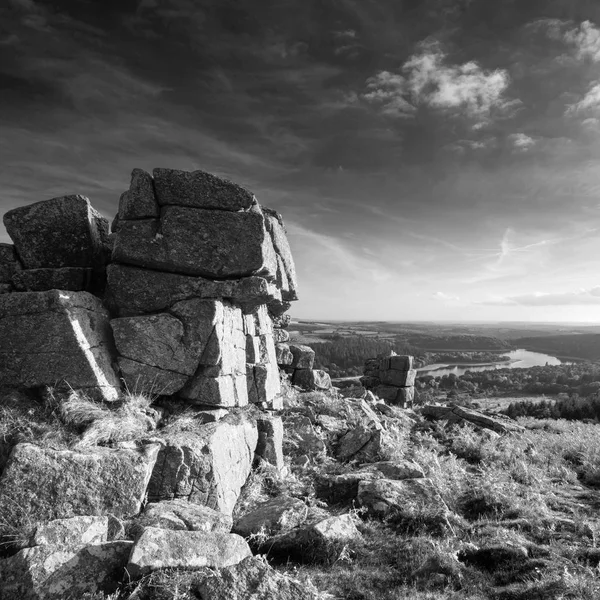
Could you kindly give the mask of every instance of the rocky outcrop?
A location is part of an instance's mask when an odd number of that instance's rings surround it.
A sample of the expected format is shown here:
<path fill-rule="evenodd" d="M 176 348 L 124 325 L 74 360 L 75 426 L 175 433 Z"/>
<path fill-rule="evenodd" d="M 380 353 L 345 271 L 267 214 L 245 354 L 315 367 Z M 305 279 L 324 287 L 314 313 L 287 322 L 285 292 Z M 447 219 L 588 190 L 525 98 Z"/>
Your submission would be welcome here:
<path fill-rule="evenodd" d="M 362 386 L 373 391 L 379 398 L 390 403 L 406 408 L 412 407 L 414 400 L 414 384 L 417 371 L 413 368 L 414 364 L 413 357 L 405 355 L 400 356 L 393 353 L 389 355 L 384 355 L 365 361 L 364 375 L 361 379 Z"/>
<path fill-rule="evenodd" d="M 426 417 L 437 420 L 444 420 L 452 424 L 463 424 L 468 423 L 479 428 L 488 429 L 500 434 L 511 433 L 511 432 L 518 433 L 525 431 L 525 428 L 508 418 L 502 418 L 500 415 L 490 416 L 475 410 L 457 406 L 448 406 L 428 405 L 423 407 L 422 414 Z"/>
<path fill-rule="evenodd" d="M 16 506 L 22 514 L 33 515 L 38 522 L 81 515 L 99 515 L 132 516 L 139 512 L 146 493 L 147 486 L 157 458 L 159 446 L 155 444 L 145 446 L 142 450 L 94 448 L 84 452 L 45 449 L 31 444 L 18 444 L 13 450 L 0 479 L 0 513 L 14 515 Z"/>
<path fill-rule="evenodd" d="M 68 386 L 97 392 L 103 399 L 113 400 L 117 399 L 120 383 L 111 363 L 112 343 L 108 314 L 99 299 L 86 292 L 66 292 L 53 290 L 44 292 L 15 293 L 0 295 L 0 386 L 9 386 L 31 388 L 46 386 Z"/>

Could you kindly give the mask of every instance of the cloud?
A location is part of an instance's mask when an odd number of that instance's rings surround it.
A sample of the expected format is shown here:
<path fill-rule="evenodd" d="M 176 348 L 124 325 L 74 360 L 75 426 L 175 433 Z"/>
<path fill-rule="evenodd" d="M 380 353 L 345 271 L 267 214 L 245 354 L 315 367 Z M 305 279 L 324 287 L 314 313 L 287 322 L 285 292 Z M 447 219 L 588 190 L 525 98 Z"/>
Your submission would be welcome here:
<path fill-rule="evenodd" d="M 600 30 L 594 24 L 589 21 L 584 21 L 576 28 L 567 31 L 564 35 L 564 41 L 573 46 L 576 52 L 576 56 L 581 59 L 589 59 L 595 62 L 600 62 Z"/>
<path fill-rule="evenodd" d="M 433 292 L 432 296 L 434 299 L 439 300 L 446 302 L 453 302 L 460 301 L 460 297 L 458 296 L 452 295 L 439 291 L 434 293 Z"/>
<path fill-rule="evenodd" d="M 582 305 L 600 305 L 600 285 L 591 289 L 562 293 L 537 293 L 513 296 L 509 296 L 475 303 L 481 305 L 506 306 L 559 306 Z"/>
<path fill-rule="evenodd" d="M 595 82 L 585 95 L 577 102 L 568 106 L 565 112 L 566 115 L 572 115 L 570 116 L 578 115 L 582 113 L 586 114 L 599 112 L 600 108 L 600 82 Z"/>
<path fill-rule="evenodd" d="M 484 70 L 475 60 L 460 64 L 449 64 L 447 55 L 438 42 L 424 42 L 419 45 L 419 51 L 411 56 L 402 67 L 403 74 L 383 70 L 366 81 L 366 91 L 361 95 L 365 101 L 379 106 L 384 114 L 405 117 L 411 116 L 415 111 L 416 106 L 421 105 L 440 110 L 455 109 L 464 111 L 470 117 L 487 117 L 494 108 L 505 108 L 512 103 L 507 102 L 504 96 L 509 84 L 509 77 L 507 71 L 502 69 Z"/>
<path fill-rule="evenodd" d="M 377 74 L 366 81 L 366 91 L 362 94 L 362 98 L 367 102 L 378 106 L 382 113 L 390 116 L 401 117 L 410 117 L 416 112 L 416 108 L 403 97 L 407 91 L 407 81 L 402 75 L 392 73 L 388 71 L 382 71 Z"/>
<path fill-rule="evenodd" d="M 536 143 L 534 139 L 527 135 L 523 133 L 517 133 L 508 135 L 508 140 L 512 147 L 516 152 L 526 152 L 532 148 Z"/>

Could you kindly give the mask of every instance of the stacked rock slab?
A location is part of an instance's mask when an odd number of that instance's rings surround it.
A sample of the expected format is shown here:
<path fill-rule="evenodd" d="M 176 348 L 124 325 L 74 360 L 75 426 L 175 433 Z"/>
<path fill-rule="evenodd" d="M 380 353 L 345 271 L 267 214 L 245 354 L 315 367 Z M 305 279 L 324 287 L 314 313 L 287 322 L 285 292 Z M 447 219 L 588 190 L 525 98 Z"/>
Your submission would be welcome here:
<path fill-rule="evenodd" d="M 361 379 L 363 386 L 372 391 L 381 399 L 405 408 L 412 407 L 414 400 L 414 386 L 416 371 L 413 367 L 413 357 L 405 355 L 401 356 L 393 354 L 370 359 L 365 362 L 364 375 Z"/>
<path fill-rule="evenodd" d="M 238 185 L 201 171 L 189 172 L 155 168 L 153 176 L 136 168 L 132 175 L 130 189 L 121 196 L 118 216 L 113 223 L 115 239 L 112 262 L 108 270 L 108 301 L 117 318 L 111 321 L 118 355 L 117 361 L 123 379 L 130 390 L 178 396 L 193 404 L 215 407 L 240 407 L 252 403 L 271 409 L 280 391 L 279 374 L 270 313 L 282 313 L 297 296 L 295 270 L 281 215 L 260 206 L 252 194 Z"/>

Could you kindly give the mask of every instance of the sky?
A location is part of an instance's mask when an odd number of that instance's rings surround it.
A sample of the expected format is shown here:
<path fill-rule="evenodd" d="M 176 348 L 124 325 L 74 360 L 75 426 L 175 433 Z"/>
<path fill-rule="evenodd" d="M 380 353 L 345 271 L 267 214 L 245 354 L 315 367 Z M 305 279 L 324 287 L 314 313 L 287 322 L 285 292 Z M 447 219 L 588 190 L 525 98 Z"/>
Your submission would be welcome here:
<path fill-rule="evenodd" d="M 83 193 L 102 214 L 112 219 L 133 168 L 201 169 L 233 180 L 254 192 L 260 203 L 282 212 L 298 270 L 300 299 L 290 313 L 304 319 L 600 322 L 600 3 L 596 0 L 211 0 L 3 0 L 0 17 L 0 212 L 64 194 Z M 0 241 L 10 241 L 0 227 Z"/>

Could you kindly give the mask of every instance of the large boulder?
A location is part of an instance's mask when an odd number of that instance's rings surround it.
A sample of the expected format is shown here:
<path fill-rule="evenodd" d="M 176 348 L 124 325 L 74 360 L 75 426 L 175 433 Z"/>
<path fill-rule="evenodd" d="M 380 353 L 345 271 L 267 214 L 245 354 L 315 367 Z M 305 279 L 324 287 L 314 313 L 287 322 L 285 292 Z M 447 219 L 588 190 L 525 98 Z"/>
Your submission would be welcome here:
<path fill-rule="evenodd" d="M 1 295 L 0 303 L 0 385 L 31 388 L 35 387 L 63 385 L 96 393 L 106 400 L 117 400 L 120 384 L 112 365 L 113 344 L 108 315 L 100 300 L 86 292 L 68 292 L 54 290 L 45 292 L 33 292 Z"/>
<path fill-rule="evenodd" d="M 90 268 L 76 267 L 65 267 L 56 269 L 50 268 L 22 270 L 16 272 L 12 278 L 12 283 L 17 291 L 42 291 L 55 289 L 73 291 L 88 291 L 93 292 L 96 288 L 96 283 L 94 279 L 94 269 Z"/>
<path fill-rule="evenodd" d="M 498 415 L 493 416 L 487 415 L 475 410 L 457 406 L 446 406 L 428 405 L 423 407 L 422 414 L 428 418 L 445 420 L 454 424 L 463 424 L 468 423 L 477 427 L 491 430 L 499 434 L 510 433 L 520 433 L 526 430 L 524 427 L 507 418 L 502 418 Z"/>
<path fill-rule="evenodd" d="M 274 466 L 279 473 L 283 472 L 285 466 L 283 452 L 283 441 L 284 431 L 282 417 L 264 413 L 257 419 L 258 437 L 258 441 L 255 454 L 258 460 L 263 461 Z"/>
<path fill-rule="evenodd" d="M 249 209 L 256 201 L 252 193 L 230 181 L 199 170 L 191 172 L 156 167 L 153 171 L 155 188 L 159 204 L 163 206 L 173 205 L 207 209 L 213 209 L 237 212 Z"/>
<path fill-rule="evenodd" d="M 0 514 L 16 515 L 16 519 L 32 520 L 39 522 L 81 515 L 101 515 L 130 516 L 138 513 L 145 498 L 147 486 L 155 464 L 159 449 L 157 444 L 148 445 L 139 450 L 127 449 L 112 449 L 97 447 L 88 451 L 54 450 L 27 443 L 22 443 L 15 446 L 0 479 Z"/>
<path fill-rule="evenodd" d="M 101 268 L 106 261 L 109 224 L 91 205 L 88 199 L 82 196 L 72 195 L 39 202 L 8 211 L 4 216 L 4 223 L 7 231 L 15 245 L 17 253 L 24 267 L 28 269 L 74 267 L 90 267 Z"/>
<path fill-rule="evenodd" d="M 447 506 L 437 491 L 431 480 L 426 478 L 415 478 L 402 480 L 376 479 L 359 482 L 357 497 L 359 504 L 371 514 L 378 516 L 385 516 L 392 512 L 413 512 L 425 509 L 445 516 L 449 511 Z"/>
<path fill-rule="evenodd" d="M 230 280 L 211 280 L 199 277 L 163 272 L 112 263 L 107 269 L 108 285 L 107 296 L 112 307 L 122 316 L 131 316 L 165 310 L 177 302 L 191 298 L 212 299 L 227 299 L 238 304 L 256 306 L 281 298 L 281 294 L 274 283 L 269 282 L 264 278 L 256 276 Z"/>
<path fill-rule="evenodd" d="M 233 531 L 245 537 L 250 537 L 257 534 L 269 536 L 292 529 L 305 522 L 307 518 L 309 509 L 305 503 L 298 499 L 287 496 L 279 496 L 260 504 L 237 520 L 234 525 Z"/>
<path fill-rule="evenodd" d="M 293 356 L 292 362 L 290 366 L 295 369 L 312 369 L 314 364 L 315 356 L 314 350 L 308 346 L 295 344 L 290 344 L 289 349 Z"/>
<path fill-rule="evenodd" d="M 296 369 L 293 375 L 292 382 L 295 385 L 305 390 L 313 391 L 316 390 L 329 390 L 332 386 L 330 375 L 325 370 L 305 369 Z"/>
<path fill-rule="evenodd" d="M 114 541 L 89 545 L 80 544 L 72 547 L 40 546 L 24 549 L 8 559 L 0 560 L 0 597 L 4 600 L 63 600 L 67 598 L 79 598 L 86 594 L 113 594 L 126 573 L 124 569 L 133 545 L 131 541 Z"/>
<path fill-rule="evenodd" d="M 13 277 L 23 269 L 17 257 L 14 247 L 14 245 L 5 243 L 0 243 L 0 284 L 8 285 L 12 285 Z"/>
<path fill-rule="evenodd" d="M 192 590 L 200 600 L 274 600 L 317 600 L 322 597 L 312 585 L 295 580 L 273 569 L 263 557 L 252 557 L 242 561 L 237 565 L 202 574 L 192 586 Z"/>
<path fill-rule="evenodd" d="M 37 527 L 32 539 L 31 546 L 52 546 L 56 548 L 68 548 L 80 545 L 100 544 L 108 541 L 108 532 L 109 516 L 77 516 L 69 518 L 53 520 L 42 524 Z"/>
<path fill-rule="evenodd" d="M 198 426 L 191 430 L 165 431 L 161 434 L 163 446 L 159 454 L 148 489 L 148 497 L 151 502 L 180 498 L 184 498 L 193 503 L 207 506 L 226 514 L 231 514 L 246 480 L 250 473 L 258 438 L 256 424 L 241 416 L 228 416 L 217 422 Z"/>
<path fill-rule="evenodd" d="M 232 212 L 220 210 L 209 210 L 175 206 L 167 206 L 162 209 L 160 220 L 156 219 L 123 222 L 119 224 L 112 256 L 113 261 L 158 270 L 217 279 L 244 277 L 255 275 L 264 276 L 271 281 L 275 281 L 277 266 L 276 257 L 270 237 L 266 230 L 263 215 L 258 206 L 246 212 Z"/>
<path fill-rule="evenodd" d="M 127 566 L 127 571 L 132 578 L 136 578 L 160 569 L 173 568 L 198 569 L 204 567 L 219 568 L 234 565 L 253 555 L 246 541 L 239 535 L 219 532 L 183 531 L 147 527 L 134 545 Z"/>
<path fill-rule="evenodd" d="M 233 522 L 231 517 L 205 506 L 194 504 L 184 499 L 176 499 L 147 504 L 143 512 L 136 521 L 137 527 L 152 527 L 165 529 L 210 532 L 230 532 Z"/>

